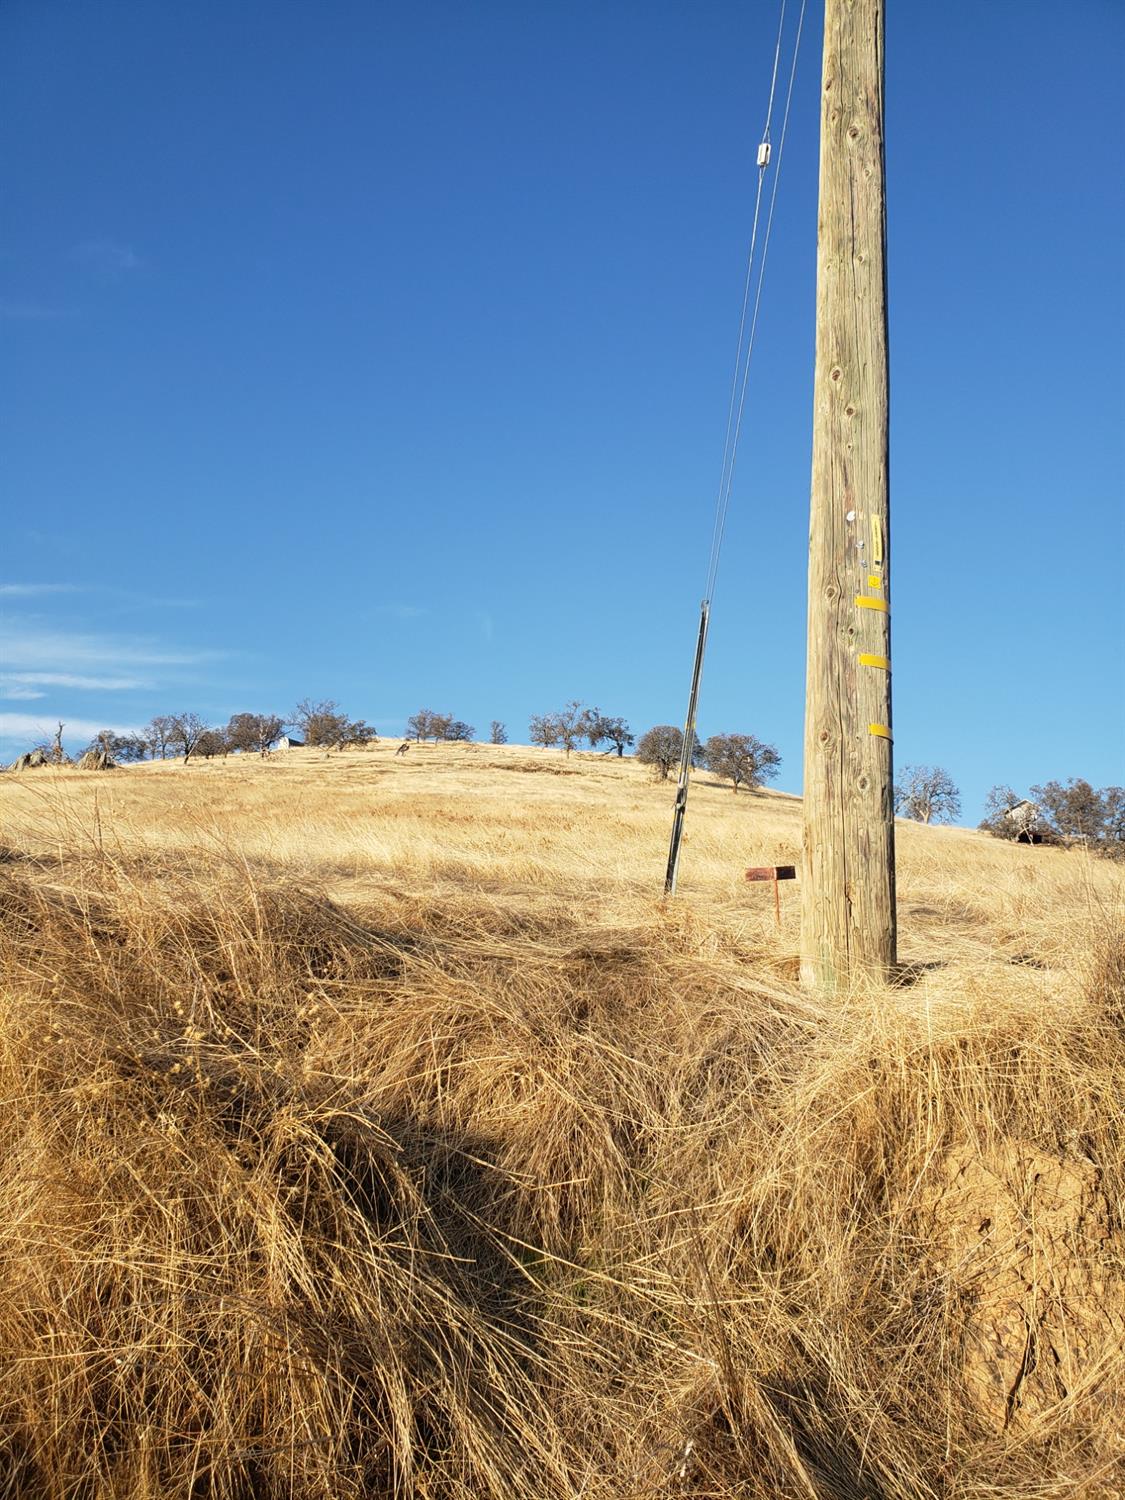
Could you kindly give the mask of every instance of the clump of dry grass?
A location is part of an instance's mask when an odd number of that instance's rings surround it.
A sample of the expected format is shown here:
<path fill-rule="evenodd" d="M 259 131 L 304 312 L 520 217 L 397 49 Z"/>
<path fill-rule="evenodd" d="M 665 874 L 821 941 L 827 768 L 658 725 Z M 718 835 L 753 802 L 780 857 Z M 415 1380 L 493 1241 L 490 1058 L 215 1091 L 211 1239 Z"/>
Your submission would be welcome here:
<path fill-rule="evenodd" d="M 1056 931 L 1048 970 L 1010 963 L 1011 951 L 1046 947 L 1026 897 L 1007 897 L 997 958 L 825 1006 L 784 979 L 784 948 L 717 902 L 663 908 L 619 890 L 597 921 L 566 881 L 516 900 L 487 880 L 387 880 L 340 905 L 318 885 L 217 852 L 175 852 L 71 833 L 64 858 L 30 837 L 2 868 L 0 1075 L 6 1100 L 0 1193 L 0 1461 L 8 1493 L 50 1496 L 413 1496 L 419 1500 L 797 1497 L 1112 1496 L 1122 1492 L 1123 1344 L 1122 948 L 1106 921 L 1065 971 Z"/>

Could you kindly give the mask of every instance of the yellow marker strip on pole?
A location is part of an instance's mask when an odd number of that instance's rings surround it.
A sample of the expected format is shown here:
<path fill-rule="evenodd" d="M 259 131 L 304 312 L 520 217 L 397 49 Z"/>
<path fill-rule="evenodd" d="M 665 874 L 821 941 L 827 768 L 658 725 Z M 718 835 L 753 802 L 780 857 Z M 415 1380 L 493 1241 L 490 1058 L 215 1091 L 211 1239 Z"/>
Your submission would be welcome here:
<path fill-rule="evenodd" d="M 874 588 L 880 588 L 884 585 L 880 574 L 868 574 L 868 586 Z"/>
<path fill-rule="evenodd" d="M 857 595 L 855 603 L 858 607 L 876 610 L 886 613 L 888 612 L 888 605 L 885 600 L 863 595 Z"/>
<path fill-rule="evenodd" d="M 869 724 L 869 732 L 871 735 L 891 740 L 892 737 L 890 729 L 885 725 L 874 723 Z"/>
<path fill-rule="evenodd" d="M 890 662 L 888 658 L 880 655 L 865 653 L 861 653 L 858 658 L 859 664 L 886 670 L 890 670 Z"/>
<path fill-rule="evenodd" d="M 872 561 L 876 564 L 881 564 L 883 560 L 883 530 L 880 516 L 872 514 L 870 520 L 872 547 Z"/>

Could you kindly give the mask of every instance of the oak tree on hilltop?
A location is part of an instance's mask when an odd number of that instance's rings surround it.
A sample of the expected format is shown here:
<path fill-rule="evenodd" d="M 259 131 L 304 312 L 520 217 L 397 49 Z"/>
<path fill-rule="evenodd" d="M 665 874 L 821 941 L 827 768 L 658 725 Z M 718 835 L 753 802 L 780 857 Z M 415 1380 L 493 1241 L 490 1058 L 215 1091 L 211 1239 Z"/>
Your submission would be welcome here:
<path fill-rule="evenodd" d="M 742 784 L 753 790 L 776 775 L 782 759 L 776 748 L 751 735 L 734 733 L 711 736 L 707 741 L 703 753 L 704 764 L 716 775 L 732 781 L 735 795 Z"/>
<path fill-rule="evenodd" d="M 1055 779 L 1043 785 L 1030 787 L 1031 793 L 1052 831 L 1062 838 L 1097 842 L 1104 831 L 1107 820 L 1107 808 L 1103 793 L 1097 791 L 1087 779 L 1071 777 L 1064 785 Z"/>
<path fill-rule="evenodd" d="M 165 759 L 171 742 L 174 720 L 172 715 L 157 715 L 152 718 L 141 732 L 152 759 Z"/>
<path fill-rule="evenodd" d="M 334 700 L 316 702 L 306 699 L 299 703 L 291 715 L 290 722 L 300 729 L 307 745 L 338 749 L 363 745 L 378 738 L 377 731 L 363 720 L 350 721 Z"/>
<path fill-rule="evenodd" d="M 1040 814 L 1050 833 L 1065 843 L 1082 844 L 1107 857 L 1118 859 L 1125 858 L 1125 788 L 1113 785 L 1097 790 L 1084 778 L 1069 778 L 1065 785 L 1056 780 L 1031 788 L 1031 795 L 1038 799 Z"/>
<path fill-rule="evenodd" d="M 894 781 L 894 806 L 896 814 L 925 823 L 953 821 L 961 815 L 960 794 L 949 773 L 941 766 L 907 765 L 902 767 Z"/>
<path fill-rule="evenodd" d="M 140 734 L 128 734 L 122 735 L 108 729 L 103 729 L 96 734 L 82 753 L 104 753 L 117 763 L 125 763 L 144 760 L 147 749 L 147 742 Z"/>
<path fill-rule="evenodd" d="M 476 731 L 474 726 L 463 721 L 451 718 L 447 718 L 443 726 L 441 738 L 448 742 L 470 742 L 474 740 Z"/>
<path fill-rule="evenodd" d="M 432 738 L 436 743 L 442 741 L 452 742 L 473 740 L 476 732 L 474 726 L 456 718 L 450 713 L 440 713 L 424 708 L 409 717 L 406 723 L 406 737 L 422 742 Z"/>
<path fill-rule="evenodd" d="M 299 731 L 306 744 L 312 746 L 334 743 L 340 724 L 344 719 L 335 700 L 313 700 L 306 698 L 298 703 L 290 717 L 290 721 Z"/>
<path fill-rule="evenodd" d="M 168 742 L 169 747 L 180 752 L 186 765 L 195 752 L 203 735 L 208 732 L 209 725 L 196 713 L 183 713 L 172 717 L 170 734 Z"/>
<path fill-rule="evenodd" d="M 225 729 L 209 728 L 200 736 L 195 748 L 195 756 L 209 760 L 219 755 L 226 756 L 231 748 Z"/>
<path fill-rule="evenodd" d="M 673 768 L 679 765 L 683 747 L 683 730 L 674 725 L 656 725 L 646 732 L 637 745 L 636 758 L 644 764 L 652 766 L 660 780 L 666 779 Z M 702 755 L 702 746 L 696 734 L 692 750 L 692 764 L 698 765 Z"/>
<path fill-rule="evenodd" d="M 1055 780 L 1030 788 L 1030 798 L 1021 798 L 1008 786 L 993 787 L 988 795 L 980 828 L 996 836 L 1030 842 L 1085 846 L 1107 858 L 1125 858 L 1125 788 L 1111 785 L 1097 791 L 1087 779 L 1071 777 L 1065 784 Z"/>
<path fill-rule="evenodd" d="M 280 737 L 285 723 L 278 715 L 243 712 L 232 716 L 228 723 L 225 733 L 226 742 L 230 749 L 246 753 L 256 752 L 263 755 L 267 753 Z"/>
<path fill-rule="evenodd" d="M 422 742 L 430 738 L 433 733 L 432 723 L 436 716 L 428 709 L 421 709 L 407 719 L 405 729 L 406 738 L 413 739 L 417 742 Z"/>
<path fill-rule="evenodd" d="M 532 716 L 529 726 L 530 743 L 547 747 L 562 745 L 568 757 L 581 738 L 585 737 L 587 712 L 579 700 L 571 700 L 562 710 L 551 714 Z"/>
<path fill-rule="evenodd" d="M 583 726 L 584 733 L 592 749 L 596 749 L 602 743 L 608 744 L 611 749 L 615 748 L 619 758 L 623 756 L 625 748 L 634 744 L 634 737 L 623 717 L 603 715 L 597 707 L 586 711 Z"/>
<path fill-rule="evenodd" d="M 558 743 L 561 744 L 568 756 L 585 734 L 585 711 L 579 700 L 572 700 L 554 716 L 558 735 Z"/>
<path fill-rule="evenodd" d="M 559 744 L 559 733 L 557 721 L 557 716 L 550 714 L 532 716 L 529 723 L 529 742 L 533 745 L 549 748 Z"/>

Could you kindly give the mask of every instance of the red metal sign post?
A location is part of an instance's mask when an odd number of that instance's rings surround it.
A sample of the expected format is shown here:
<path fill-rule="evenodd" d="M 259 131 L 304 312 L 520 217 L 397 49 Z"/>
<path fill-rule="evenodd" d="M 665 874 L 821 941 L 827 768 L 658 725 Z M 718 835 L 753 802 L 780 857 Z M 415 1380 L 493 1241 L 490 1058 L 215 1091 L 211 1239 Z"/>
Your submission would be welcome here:
<path fill-rule="evenodd" d="M 779 881 L 784 880 L 796 879 L 796 867 L 791 865 L 785 866 L 751 867 L 745 870 L 745 879 L 751 882 L 772 881 L 775 900 L 775 918 L 779 929 L 781 924 L 779 888 Z"/>

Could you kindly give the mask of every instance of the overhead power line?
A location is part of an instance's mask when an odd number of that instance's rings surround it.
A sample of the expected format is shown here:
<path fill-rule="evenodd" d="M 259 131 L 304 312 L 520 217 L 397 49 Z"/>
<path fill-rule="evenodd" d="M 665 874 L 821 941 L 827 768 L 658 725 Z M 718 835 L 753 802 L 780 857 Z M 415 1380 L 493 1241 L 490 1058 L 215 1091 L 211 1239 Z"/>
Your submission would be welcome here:
<path fill-rule="evenodd" d="M 692 762 L 695 748 L 697 706 L 713 601 L 743 423 L 752 357 L 761 307 L 763 287 L 807 0 L 802 0 L 794 41 L 781 132 L 756 282 L 755 261 L 765 178 L 772 156 L 771 128 L 785 24 L 786 0 L 781 0 L 777 35 L 765 120 L 757 155 L 758 176 L 726 426 L 719 486 L 717 495 L 705 589 L 702 603 L 683 740 L 665 885 L 667 896 L 675 892 Z"/>

